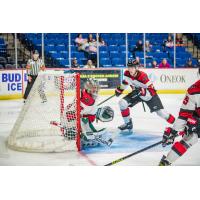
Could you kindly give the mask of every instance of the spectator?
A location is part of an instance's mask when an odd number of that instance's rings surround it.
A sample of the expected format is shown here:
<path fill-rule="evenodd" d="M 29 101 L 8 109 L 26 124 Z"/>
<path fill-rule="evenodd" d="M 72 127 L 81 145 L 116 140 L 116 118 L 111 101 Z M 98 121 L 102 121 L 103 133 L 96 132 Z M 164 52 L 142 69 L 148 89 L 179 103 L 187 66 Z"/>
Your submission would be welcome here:
<path fill-rule="evenodd" d="M 87 40 L 88 44 L 88 47 L 86 51 L 89 53 L 96 53 L 97 51 L 97 44 L 95 39 L 93 39 L 93 35 L 91 34 L 90 33 Z"/>
<path fill-rule="evenodd" d="M 106 44 L 102 37 L 99 37 L 99 46 L 106 46 Z"/>
<path fill-rule="evenodd" d="M 84 68 L 93 69 L 96 67 L 94 66 L 92 60 L 88 60 L 87 63 L 88 64 L 84 66 Z"/>
<path fill-rule="evenodd" d="M 193 68 L 194 66 L 192 62 L 192 60 L 193 59 L 189 58 L 185 65 L 185 67 L 189 68 Z"/>
<path fill-rule="evenodd" d="M 154 68 L 159 68 L 159 65 L 158 65 L 156 60 L 153 60 L 151 64 L 151 67 Z"/>
<path fill-rule="evenodd" d="M 72 59 L 72 63 L 71 68 L 80 68 L 80 65 L 79 65 L 76 57 Z"/>
<path fill-rule="evenodd" d="M 145 43 L 145 48 L 146 52 L 151 52 L 152 46 L 149 41 L 150 40 L 146 40 Z"/>
<path fill-rule="evenodd" d="M 82 51 L 80 50 L 85 51 L 85 49 L 89 46 L 87 40 L 88 39 L 83 39 L 82 36 L 82 34 L 78 34 L 75 40 L 76 45 L 77 44 L 79 52 L 80 51 Z"/>
<path fill-rule="evenodd" d="M 89 34 L 87 40 L 88 43 L 92 43 L 97 41 L 94 39 L 93 40 L 93 35 L 91 34 Z"/>
<path fill-rule="evenodd" d="M 172 48 L 174 45 L 174 43 L 172 38 L 169 34 L 168 38 L 164 43 L 165 47 Z"/>
<path fill-rule="evenodd" d="M 135 57 L 135 52 L 137 51 L 142 52 L 143 50 L 143 45 L 142 40 L 138 40 L 138 42 L 137 42 L 135 47 L 134 48 L 132 52 L 133 53 L 133 57 Z"/>
<path fill-rule="evenodd" d="M 182 34 L 181 33 L 177 33 L 176 36 L 176 44 L 182 46 L 180 45 L 184 45 L 183 44 Z"/>
<path fill-rule="evenodd" d="M 159 63 L 159 68 L 170 68 L 171 67 L 170 64 L 166 61 L 168 60 L 164 58 L 160 64 Z"/>
<path fill-rule="evenodd" d="M 75 43 L 79 46 L 80 46 L 86 42 L 87 42 L 87 40 L 82 38 L 82 34 L 78 34 L 75 40 Z"/>
<path fill-rule="evenodd" d="M 142 40 L 139 40 L 136 44 L 136 48 L 135 46 L 134 51 L 143 51 L 143 44 Z"/>

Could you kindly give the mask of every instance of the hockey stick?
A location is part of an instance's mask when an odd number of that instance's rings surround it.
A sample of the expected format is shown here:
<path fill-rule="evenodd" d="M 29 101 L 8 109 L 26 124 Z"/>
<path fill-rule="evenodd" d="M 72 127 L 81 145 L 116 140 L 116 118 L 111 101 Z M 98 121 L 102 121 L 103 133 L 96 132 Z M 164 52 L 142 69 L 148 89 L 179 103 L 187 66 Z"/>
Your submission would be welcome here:
<path fill-rule="evenodd" d="M 139 89 L 135 88 L 135 89 L 138 93 L 136 97 L 141 95 L 141 91 Z M 145 106 L 143 100 L 142 101 L 141 100 L 144 112 L 146 112 Z"/>
<path fill-rule="evenodd" d="M 126 159 L 138 154 L 150 149 L 161 144 L 163 142 L 161 141 L 158 142 L 144 148 L 133 153 L 127 155 L 111 162 L 103 166 L 109 166 L 114 165 Z"/>
<path fill-rule="evenodd" d="M 58 122 L 54 121 L 50 121 L 50 124 L 61 128 L 64 129 L 65 129 L 67 128 L 63 126 Z"/>
<path fill-rule="evenodd" d="M 145 106 L 143 101 L 142 102 L 143 107 L 145 113 L 146 111 Z"/>
<path fill-rule="evenodd" d="M 101 105 L 115 96 L 115 94 L 111 96 L 98 104 L 97 106 L 100 106 Z"/>

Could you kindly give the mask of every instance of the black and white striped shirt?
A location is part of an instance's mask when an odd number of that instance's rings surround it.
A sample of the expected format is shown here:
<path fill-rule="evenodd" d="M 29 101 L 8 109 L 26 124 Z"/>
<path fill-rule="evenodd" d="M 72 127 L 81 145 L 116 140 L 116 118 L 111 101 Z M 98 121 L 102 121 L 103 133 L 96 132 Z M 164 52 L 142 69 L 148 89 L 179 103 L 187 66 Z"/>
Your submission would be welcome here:
<path fill-rule="evenodd" d="M 30 69 L 27 70 L 29 76 L 30 75 L 38 75 L 39 72 L 41 67 L 45 65 L 44 64 L 42 60 L 43 59 L 39 59 L 35 61 L 36 60 L 30 59 L 29 59 L 27 63 L 28 66 L 30 66 Z"/>

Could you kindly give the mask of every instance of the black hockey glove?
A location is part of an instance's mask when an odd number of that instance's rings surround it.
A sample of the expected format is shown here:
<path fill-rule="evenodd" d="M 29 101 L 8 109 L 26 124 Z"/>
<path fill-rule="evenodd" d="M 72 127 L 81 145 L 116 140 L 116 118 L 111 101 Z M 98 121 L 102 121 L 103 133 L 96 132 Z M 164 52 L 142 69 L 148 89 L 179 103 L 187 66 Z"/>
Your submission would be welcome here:
<path fill-rule="evenodd" d="M 175 138 L 178 134 L 179 133 L 175 130 L 169 127 L 167 127 L 164 132 L 162 142 L 162 146 L 164 147 L 170 144 L 173 144 Z"/>
<path fill-rule="evenodd" d="M 115 94 L 117 97 L 121 95 L 123 91 L 124 90 L 120 88 L 122 87 L 118 86 L 115 90 Z"/>
<path fill-rule="evenodd" d="M 200 124 L 200 120 L 197 118 L 196 118 L 192 117 L 194 118 L 189 118 L 187 121 L 187 123 L 185 127 L 185 131 L 187 135 L 188 134 L 197 133 L 199 137 L 200 135 L 200 126 L 199 128 Z"/>

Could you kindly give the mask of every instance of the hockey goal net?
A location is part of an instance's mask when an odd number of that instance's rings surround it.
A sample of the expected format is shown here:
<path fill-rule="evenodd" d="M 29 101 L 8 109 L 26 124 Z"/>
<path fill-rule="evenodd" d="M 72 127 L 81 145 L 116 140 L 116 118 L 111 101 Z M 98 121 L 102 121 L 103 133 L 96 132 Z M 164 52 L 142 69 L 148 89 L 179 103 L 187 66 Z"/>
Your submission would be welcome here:
<path fill-rule="evenodd" d="M 53 72 L 44 72 L 39 74 L 19 115 L 8 139 L 8 147 L 14 150 L 32 152 L 61 152 L 69 150 L 80 150 L 80 78 L 79 74 L 66 74 L 60 71 L 55 71 Z"/>

